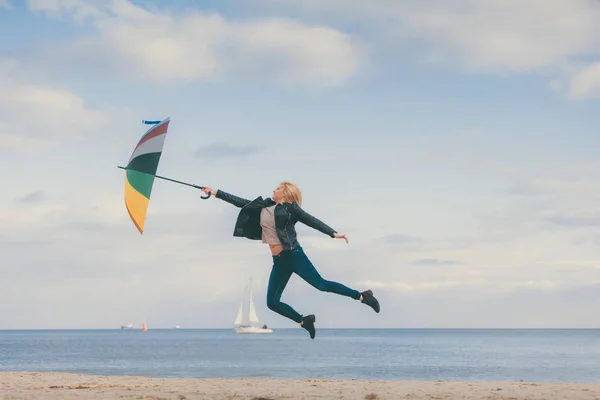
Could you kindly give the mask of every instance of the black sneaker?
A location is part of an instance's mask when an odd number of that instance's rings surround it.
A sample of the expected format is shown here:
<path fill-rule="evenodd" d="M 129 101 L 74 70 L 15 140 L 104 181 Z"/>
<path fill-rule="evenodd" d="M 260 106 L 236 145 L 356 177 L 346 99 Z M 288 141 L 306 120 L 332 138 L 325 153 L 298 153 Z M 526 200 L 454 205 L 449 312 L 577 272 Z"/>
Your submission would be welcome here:
<path fill-rule="evenodd" d="M 314 339 L 315 335 L 315 329 L 314 324 L 316 320 L 315 316 L 313 314 L 303 317 L 301 326 L 309 332 L 311 339 Z"/>
<path fill-rule="evenodd" d="M 380 311 L 380 306 L 378 300 L 374 297 L 372 291 L 368 290 L 361 293 L 361 294 L 363 298 L 362 303 L 363 303 L 371 307 L 377 313 L 381 312 Z"/>

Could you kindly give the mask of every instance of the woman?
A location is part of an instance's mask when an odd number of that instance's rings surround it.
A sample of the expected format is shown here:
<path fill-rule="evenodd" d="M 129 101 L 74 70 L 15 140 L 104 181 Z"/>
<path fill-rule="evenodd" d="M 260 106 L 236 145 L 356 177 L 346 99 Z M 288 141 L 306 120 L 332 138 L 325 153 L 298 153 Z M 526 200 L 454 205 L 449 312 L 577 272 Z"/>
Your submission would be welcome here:
<path fill-rule="evenodd" d="M 335 293 L 355 299 L 371 307 L 379 314 L 380 307 L 371 290 L 360 292 L 333 281 L 323 279 L 307 257 L 297 239 L 295 224 L 301 222 L 333 238 L 343 239 L 348 243 L 347 235 L 338 233 L 321 221 L 307 213 L 300 207 L 302 203 L 302 193 L 294 183 L 282 182 L 273 192 L 273 198 L 264 199 L 260 196 L 252 201 L 238 197 L 220 190 L 214 190 L 206 186 L 203 191 L 236 206 L 241 208 L 234 230 L 234 236 L 257 240 L 269 245 L 273 260 L 273 264 L 267 291 L 267 306 L 272 310 L 298 323 L 309 332 L 311 339 L 315 337 L 315 318 L 313 314 L 304 316 L 285 303 L 281 302 L 281 295 L 293 272 L 320 291 Z"/>

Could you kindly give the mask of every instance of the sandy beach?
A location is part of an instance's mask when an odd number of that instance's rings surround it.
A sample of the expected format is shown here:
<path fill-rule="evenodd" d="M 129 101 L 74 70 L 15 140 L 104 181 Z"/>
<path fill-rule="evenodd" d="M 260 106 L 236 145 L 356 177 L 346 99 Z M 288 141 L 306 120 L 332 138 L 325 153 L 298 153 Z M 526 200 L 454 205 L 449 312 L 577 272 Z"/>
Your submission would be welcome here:
<path fill-rule="evenodd" d="M 494 382 L 420 381 L 371 381 L 349 380 L 323 380 L 317 379 L 295 380 L 251 378 L 243 379 L 194 379 L 133 377 L 123 376 L 114 377 L 57 373 L 13 372 L 0 372 L 0 397 L 7 400 L 30 399 L 171 399 L 179 400 L 194 399 L 226 400 L 239 399 L 257 400 L 296 399 L 342 399 L 353 400 L 402 399 L 575 399 L 579 400 L 600 399 L 600 384 L 574 383 Z"/>

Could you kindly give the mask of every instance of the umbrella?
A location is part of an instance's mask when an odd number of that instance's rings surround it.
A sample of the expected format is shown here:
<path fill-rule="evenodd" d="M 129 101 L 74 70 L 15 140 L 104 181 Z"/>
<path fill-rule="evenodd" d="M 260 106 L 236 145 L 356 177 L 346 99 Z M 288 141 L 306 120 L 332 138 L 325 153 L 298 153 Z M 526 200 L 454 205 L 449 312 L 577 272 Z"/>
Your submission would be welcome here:
<path fill-rule="evenodd" d="M 146 215 L 155 178 L 161 179 L 185 185 L 199 189 L 204 189 L 204 187 L 156 175 L 170 121 L 170 117 L 160 121 L 147 121 L 143 120 L 142 123 L 153 126 L 145 132 L 135 147 L 126 167 L 118 166 L 118 168 L 126 170 L 124 194 L 126 208 L 130 217 L 140 234 L 143 234 Z M 210 193 L 206 196 L 199 196 L 203 199 L 209 199 Z"/>

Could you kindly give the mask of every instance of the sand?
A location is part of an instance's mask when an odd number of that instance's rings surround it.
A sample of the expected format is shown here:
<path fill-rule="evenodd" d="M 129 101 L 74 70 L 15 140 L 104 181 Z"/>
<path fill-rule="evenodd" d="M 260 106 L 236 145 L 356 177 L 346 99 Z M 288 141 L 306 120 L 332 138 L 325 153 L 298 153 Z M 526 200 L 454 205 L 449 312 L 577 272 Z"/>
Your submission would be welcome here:
<path fill-rule="evenodd" d="M 236 399 L 258 400 L 277 399 L 345 399 L 349 400 L 420 399 L 574 399 L 579 400 L 600 399 L 600 384 L 576 383 L 491 382 L 425 381 L 378 381 L 309 379 L 297 380 L 251 378 L 237 379 L 196 379 L 132 377 L 126 376 L 100 376 L 58 373 L 14 372 L 0 372 L 0 399 L 12 400 L 21 399 L 172 399 L 180 400 L 195 399 L 225 400 Z"/>

